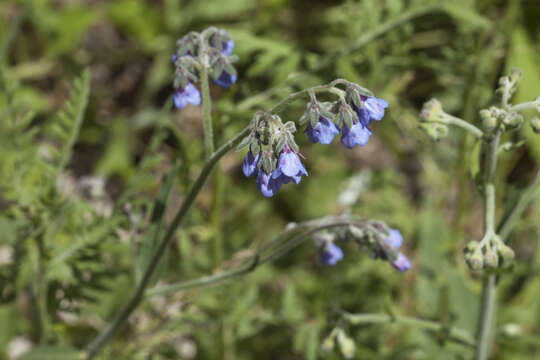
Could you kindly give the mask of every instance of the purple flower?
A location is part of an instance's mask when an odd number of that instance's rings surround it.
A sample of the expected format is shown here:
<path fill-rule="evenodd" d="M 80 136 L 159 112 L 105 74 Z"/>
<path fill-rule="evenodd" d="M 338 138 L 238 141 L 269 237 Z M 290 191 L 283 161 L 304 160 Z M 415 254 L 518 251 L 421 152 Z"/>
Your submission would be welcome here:
<path fill-rule="evenodd" d="M 308 174 L 299 157 L 286 143 L 280 155 L 276 170 L 272 173 L 272 178 L 278 181 L 282 184 L 286 184 L 293 180 L 297 185 L 300 181 L 302 176 Z"/>
<path fill-rule="evenodd" d="M 326 265 L 331 266 L 336 265 L 339 261 L 343 259 L 343 252 L 341 248 L 340 248 L 332 242 L 327 242 L 319 248 L 319 257 L 321 262 Z"/>
<path fill-rule="evenodd" d="M 242 167 L 243 172 L 246 177 L 250 177 L 257 173 L 258 169 L 257 165 L 261 155 L 259 152 L 255 157 L 252 153 L 251 150 L 246 154 Z"/>
<path fill-rule="evenodd" d="M 262 170 L 258 172 L 256 181 L 256 185 L 265 197 L 271 197 L 280 190 L 281 186 L 280 182 L 274 179 L 273 179 L 271 175 L 267 174 Z"/>
<path fill-rule="evenodd" d="M 388 236 L 385 240 L 386 245 L 387 244 L 396 250 L 400 248 L 403 242 L 403 238 L 399 230 L 395 229 L 390 229 Z M 403 253 L 399 252 L 396 259 L 391 263 L 398 271 L 403 272 L 407 271 L 412 266 L 410 261 Z"/>
<path fill-rule="evenodd" d="M 232 55 L 235 44 L 234 40 L 230 39 L 231 40 L 225 41 L 222 44 L 222 48 L 221 53 L 226 56 L 230 56 Z"/>
<path fill-rule="evenodd" d="M 410 269 L 412 265 L 410 261 L 403 253 L 399 252 L 396 260 L 391 263 L 393 264 L 394 268 L 401 272 L 404 272 Z"/>
<path fill-rule="evenodd" d="M 370 120 L 375 120 L 380 121 L 384 116 L 385 110 L 388 106 L 388 102 L 382 99 L 374 97 L 369 97 L 363 102 L 364 108 L 367 112 L 369 116 Z"/>
<path fill-rule="evenodd" d="M 219 78 L 215 80 L 216 84 L 217 84 L 223 87 L 228 88 L 234 83 L 236 82 L 237 78 L 238 77 L 234 74 L 230 74 L 225 71 L 223 71 L 219 77 Z"/>
<path fill-rule="evenodd" d="M 176 108 L 184 108 L 188 104 L 196 105 L 200 105 L 201 101 L 201 95 L 199 91 L 192 83 L 188 82 L 185 88 L 180 87 L 176 89 L 173 98 L 174 104 Z"/>
<path fill-rule="evenodd" d="M 335 124 L 330 120 L 324 116 L 320 116 L 317 124 L 313 128 L 310 122 L 305 130 L 305 132 L 308 138 L 312 143 L 330 144 L 333 140 L 335 135 L 339 133 L 339 130 Z"/>
<path fill-rule="evenodd" d="M 350 129 L 345 125 L 343 125 L 341 141 L 347 148 L 352 149 L 355 145 L 363 146 L 367 144 L 370 136 L 371 132 L 368 128 L 359 121 L 353 125 Z"/>
<path fill-rule="evenodd" d="M 175 64 L 178 58 L 178 57 L 177 53 L 174 53 L 171 58 L 172 63 Z"/>

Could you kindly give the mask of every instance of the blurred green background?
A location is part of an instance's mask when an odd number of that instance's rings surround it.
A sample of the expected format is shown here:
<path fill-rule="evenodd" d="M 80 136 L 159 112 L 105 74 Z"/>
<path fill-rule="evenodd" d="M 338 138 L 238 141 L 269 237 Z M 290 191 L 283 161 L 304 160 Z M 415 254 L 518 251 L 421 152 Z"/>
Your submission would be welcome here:
<path fill-rule="evenodd" d="M 406 274 L 397 273 L 387 263 L 371 260 L 367 254 L 345 247 L 345 259 L 333 268 L 324 267 L 317 261 L 317 248 L 308 242 L 275 263 L 258 268 L 255 272 L 215 288 L 187 291 L 146 301 L 99 359 L 340 359 L 339 350 L 323 354 L 319 344 L 335 328 L 338 310 L 360 313 L 388 311 L 442 321 L 474 332 L 480 285 L 479 278 L 468 271 L 461 254 L 465 243 L 482 235 L 482 206 L 470 174 L 478 164 L 471 163 L 471 155 L 478 151 L 473 140 L 454 130 L 446 140 L 434 144 L 418 127 L 418 110 L 430 97 L 437 97 L 449 112 L 477 124 L 478 110 L 489 105 L 499 77 L 513 67 L 520 67 L 525 75 L 514 101 L 529 101 L 540 94 L 540 1 L 462 0 L 447 2 L 420 0 L 313 1 L 305 0 L 147 0 L 43 0 L 25 1 L 3 0 L 0 4 L 0 359 L 12 359 L 44 338 L 36 324 L 34 287 L 41 288 L 51 328 L 46 343 L 67 348 L 83 348 L 125 302 L 134 283 L 137 247 L 148 224 L 152 202 L 174 158 L 182 162 L 170 205 L 169 221 L 203 164 L 202 115 L 200 107 L 170 110 L 173 68 L 170 61 L 178 37 L 213 25 L 227 30 L 236 42 L 238 81 L 230 90 L 212 87 L 217 144 L 221 143 L 245 126 L 257 110 L 266 109 L 290 92 L 342 77 L 368 88 L 391 105 L 367 146 L 348 150 L 339 145 L 311 146 L 301 131 L 297 136 L 310 176 L 296 186 L 288 185 L 273 199 L 262 198 L 253 182 L 241 175 L 242 154 L 232 152 L 222 159 L 217 180 L 205 189 L 168 254 L 163 284 L 210 274 L 214 257 L 225 259 L 222 269 L 237 263 L 256 239 L 268 240 L 290 223 L 348 211 L 361 217 L 382 219 L 405 235 L 404 251 L 415 264 Z M 538 244 L 540 209 L 537 203 L 530 206 L 511 239 L 518 260 L 510 272 L 501 276 L 495 359 L 533 359 L 540 351 L 540 248 Z M 356 359 L 468 359 L 471 349 L 445 341 L 443 336 L 396 324 L 354 326 L 342 325 L 357 344 Z M 500 212 L 526 183 L 540 163 L 540 138 L 524 127 L 527 146 L 501 157 Z M 90 99 L 80 128 L 64 123 L 58 114 L 66 100 L 79 94 L 70 84 L 88 67 L 90 71 Z M 306 104 L 298 100 L 280 115 L 286 121 L 299 119 Z M 359 191 L 351 206 L 343 204 L 345 191 L 356 186 Z M 223 242 L 223 254 L 213 254 L 211 244 L 217 238 Z M 20 358 L 43 359 L 44 353 L 29 353 Z M 41 274 L 39 258 L 45 254 L 47 271 Z M 23 126 L 12 126 L 9 120 L 18 119 Z"/>

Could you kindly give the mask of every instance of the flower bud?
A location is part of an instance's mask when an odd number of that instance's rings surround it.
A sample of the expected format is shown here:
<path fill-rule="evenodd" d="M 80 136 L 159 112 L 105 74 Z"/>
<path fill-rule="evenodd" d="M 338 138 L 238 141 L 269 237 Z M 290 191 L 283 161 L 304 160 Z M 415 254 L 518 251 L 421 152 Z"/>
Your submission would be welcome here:
<path fill-rule="evenodd" d="M 326 352 L 330 352 L 334 349 L 335 345 L 335 338 L 336 333 L 335 331 L 331 331 L 333 332 L 327 336 L 323 341 L 321 345 L 321 347 L 322 351 Z"/>
<path fill-rule="evenodd" d="M 439 141 L 441 139 L 445 138 L 448 134 L 448 128 L 446 125 L 437 123 L 423 123 L 421 124 L 420 125 L 421 129 L 425 131 L 428 136 L 435 141 Z"/>
<path fill-rule="evenodd" d="M 477 249 L 479 245 L 479 242 L 477 241 L 471 241 L 465 246 L 464 250 L 464 253 L 474 253 Z"/>
<path fill-rule="evenodd" d="M 489 248 L 488 248 L 485 254 L 484 255 L 484 262 L 486 267 L 491 268 L 497 268 L 499 265 L 499 260 L 498 256 L 496 252 Z"/>
<path fill-rule="evenodd" d="M 421 121 L 428 122 L 434 122 L 443 121 L 444 116 L 444 112 L 441 104 L 437 99 L 433 98 L 426 102 L 423 106 L 421 113 L 420 112 Z"/>
<path fill-rule="evenodd" d="M 521 79 L 522 77 L 522 72 L 521 70 L 517 68 L 512 68 L 509 75 L 509 80 L 514 84 L 512 85 L 517 85 Z"/>
<path fill-rule="evenodd" d="M 523 121 L 523 117 L 522 115 L 515 112 L 512 112 L 506 115 L 503 119 L 503 123 L 511 129 L 513 129 L 519 127 Z"/>
<path fill-rule="evenodd" d="M 465 259 L 467 264 L 471 270 L 476 271 L 483 269 L 484 264 L 484 260 L 480 251 L 475 251 L 472 253 L 465 254 Z"/>
<path fill-rule="evenodd" d="M 503 334 L 509 337 L 516 337 L 521 335 L 522 333 L 521 328 L 519 324 L 511 323 L 509 323 L 502 326 L 501 329 L 502 334 Z"/>
<path fill-rule="evenodd" d="M 514 251 L 508 246 L 504 244 L 500 244 L 498 248 L 498 251 L 499 255 L 502 259 L 505 264 L 509 264 L 509 263 L 513 262 L 515 255 Z"/>
<path fill-rule="evenodd" d="M 343 357 L 347 359 L 351 359 L 354 355 L 356 351 L 356 346 L 353 340 L 348 336 L 346 334 L 343 330 L 340 330 L 337 335 L 337 340 L 340 351 Z"/>
<path fill-rule="evenodd" d="M 535 117 L 530 120 L 530 125 L 535 134 L 540 134 L 540 119 L 539 117 Z M 538 109 L 540 113 L 540 106 Z"/>
<path fill-rule="evenodd" d="M 493 112 L 487 109 L 485 109 L 480 111 L 480 115 L 482 120 L 482 124 L 483 128 L 487 131 L 492 131 L 497 127 L 497 123 L 498 123 L 497 119 L 494 115 L 493 117 Z"/>

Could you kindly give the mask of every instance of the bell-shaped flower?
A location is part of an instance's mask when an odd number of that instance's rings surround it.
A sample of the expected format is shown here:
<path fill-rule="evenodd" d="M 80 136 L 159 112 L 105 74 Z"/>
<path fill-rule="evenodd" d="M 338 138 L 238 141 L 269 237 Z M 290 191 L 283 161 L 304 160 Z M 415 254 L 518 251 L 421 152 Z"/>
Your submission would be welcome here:
<path fill-rule="evenodd" d="M 250 149 L 246 155 L 244 161 L 242 165 L 242 169 L 244 174 L 246 177 L 250 177 L 258 173 L 258 163 L 261 156 L 261 155 L 260 151 L 255 157 L 253 154 Z"/>
<path fill-rule="evenodd" d="M 354 123 L 350 130 L 345 124 L 342 130 L 341 141 L 347 148 L 351 149 L 355 147 L 356 145 L 363 146 L 367 144 L 371 135 L 371 131 L 364 125 L 360 122 L 361 121 Z"/>
<path fill-rule="evenodd" d="M 385 240 L 386 245 L 387 244 L 396 250 L 400 248 L 403 242 L 403 238 L 399 230 L 395 229 L 390 229 L 389 233 Z M 399 272 L 404 272 L 411 268 L 412 265 L 409 259 L 402 253 L 398 251 L 397 257 L 393 262 L 392 260 L 392 264 Z"/>
<path fill-rule="evenodd" d="M 261 169 L 258 173 L 256 181 L 256 185 L 265 197 L 271 197 L 281 189 L 281 183 L 275 179 L 273 179 L 271 175 L 266 173 Z"/>
<path fill-rule="evenodd" d="M 278 161 L 277 167 L 273 174 L 272 173 L 272 178 L 281 181 L 279 182 L 285 184 L 293 180 L 297 185 L 299 183 L 302 176 L 308 174 L 297 153 L 296 153 L 286 144 L 283 148 Z"/>
<path fill-rule="evenodd" d="M 199 91 L 192 83 L 188 82 L 185 88 L 180 87 L 176 89 L 173 97 L 173 101 L 176 108 L 184 108 L 187 104 L 196 105 L 200 105 L 201 101 L 201 95 Z"/>
<path fill-rule="evenodd" d="M 368 97 L 363 103 L 363 107 L 367 112 L 369 116 L 370 120 L 375 120 L 379 121 L 384 117 L 385 111 L 388 106 L 388 102 L 382 99 L 374 97 Z"/>
<path fill-rule="evenodd" d="M 330 144 L 333 140 L 335 135 L 339 134 L 339 130 L 335 124 L 330 120 L 324 116 L 320 116 L 318 121 L 314 128 L 312 127 L 310 122 L 305 130 L 305 132 L 309 140 L 313 143 Z"/>
<path fill-rule="evenodd" d="M 235 44 L 234 40 L 230 39 L 231 40 L 225 41 L 222 44 L 222 48 L 221 53 L 226 56 L 231 56 L 233 52 Z"/>
<path fill-rule="evenodd" d="M 321 263 L 326 264 L 324 265 L 332 266 L 336 265 L 339 261 L 343 259 L 343 253 L 342 249 L 329 240 L 319 248 L 319 256 Z"/>
<path fill-rule="evenodd" d="M 229 88 L 233 84 L 235 83 L 237 79 L 237 75 L 233 74 L 230 74 L 225 71 L 223 71 L 219 77 L 215 81 L 215 83 L 225 88 Z"/>

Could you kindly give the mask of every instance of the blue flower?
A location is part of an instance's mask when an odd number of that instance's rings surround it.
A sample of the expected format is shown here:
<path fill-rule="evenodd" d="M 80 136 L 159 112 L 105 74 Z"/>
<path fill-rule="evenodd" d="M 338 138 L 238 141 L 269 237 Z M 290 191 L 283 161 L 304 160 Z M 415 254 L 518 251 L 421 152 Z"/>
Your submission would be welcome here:
<path fill-rule="evenodd" d="M 335 124 L 330 120 L 324 116 L 320 116 L 318 122 L 315 127 L 312 127 L 310 122 L 305 130 L 305 132 L 309 140 L 313 143 L 330 144 L 333 140 L 335 135 L 339 133 L 339 130 Z"/>
<path fill-rule="evenodd" d="M 258 169 L 257 165 L 261 155 L 259 152 L 255 157 L 252 153 L 251 150 L 246 154 L 242 167 L 243 172 L 246 177 L 250 177 L 257 173 Z"/>
<path fill-rule="evenodd" d="M 184 108 L 188 104 L 196 105 L 200 105 L 201 101 L 201 95 L 199 91 L 192 83 L 188 82 L 185 88 L 180 87 L 176 89 L 173 98 L 174 104 L 176 108 Z"/>
<path fill-rule="evenodd" d="M 171 58 L 172 63 L 175 64 L 178 58 L 178 57 L 177 53 L 174 53 Z"/>
<path fill-rule="evenodd" d="M 216 84 L 217 84 L 223 87 L 228 88 L 234 83 L 236 82 L 237 78 L 238 77 L 234 74 L 230 74 L 225 71 L 223 71 L 219 77 L 219 78 L 215 80 Z"/>
<path fill-rule="evenodd" d="M 396 260 L 391 263 L 393 264 L 394 268 L 401 272 L 404 272 L 410 269 L 412 265 L 410 261 L 403 253 L 399 252 Z"/>
<path fill-rule="evenodd" d="M 368 128 L 359 121 L 353 124 L 352 128 L 349 129 L 346 125 L 343 125 L 341 141 L 347 148 L 352 149 L 355 145 L 363 146 L 367 144 L 370 136 L 371 132 Z"/>
<path fill-rule="evenodd" d="M 396 250 L 400 248 L 403 242 L 403 238 L 399 230 L 395 229 L 390 229 L 389 233 L 385 241 L 386 245 L 387 244 Z M 404 272 L 411 268 L 412 265 L 410 261 L 403 253 L 399 252 L 397 256 L 396 260 L 392 261 L 392 265 L 400 272 Z"/>
<path fill-rule="evenodd" d="M 272 173 L 272 178 L 278 181 L 282 184 L 286 184 L 293 180 L 297 185 L 300 181 L 302 176 L 308 174 L 299 157 L 286 143 L 280 155 L 276 170 Z"/>
<path fill-rule="evenodd" d="M 265 197 L 271 197 L 280 190 L 281 186 L 280 182 L 274 179 L 273 179 L 271 175 L 264 173 L 266 172 L 262 170 L 258 172 L 256 181 L 256 185 Z"/>
<path fill-rule="evenodd" d="M 343 259 L 343 252 L 341 248 L 340 248 L 332 242 L 327 242 L 319 248 L 319 257 L 321 262 L 326 265 L 331 266 L 336 265 L 339 261 Z"/>
<path fill-rule="evenodd" d="M 226 56 L 230 56 L 232 55 L 235 44 L 234 40 L 230 39 L 232 40 L 224 41 L 222 44 L 222 48 L 221 53 Z"/>
<path fill-rule="evenodd" d="M 374 97 L 368 97 L 363 104 L 369 116 L 370 120 L 375 120 L 380 121 L 384 116 L 385 110 L 388 106 L 388 102 L 382 99 Z"/>

